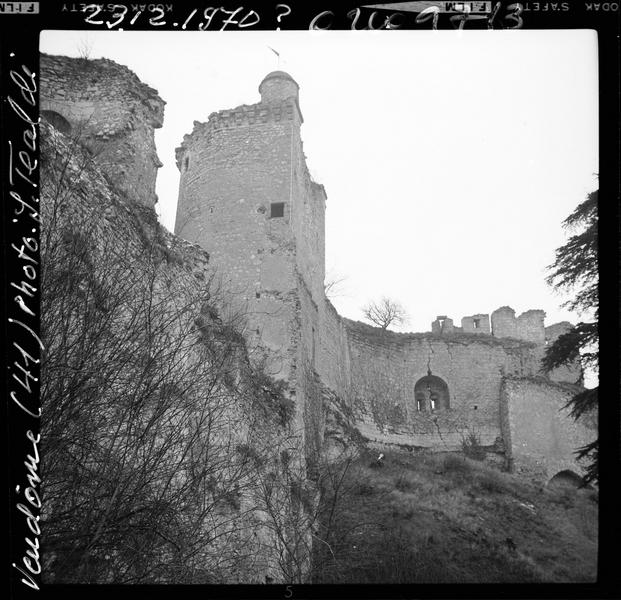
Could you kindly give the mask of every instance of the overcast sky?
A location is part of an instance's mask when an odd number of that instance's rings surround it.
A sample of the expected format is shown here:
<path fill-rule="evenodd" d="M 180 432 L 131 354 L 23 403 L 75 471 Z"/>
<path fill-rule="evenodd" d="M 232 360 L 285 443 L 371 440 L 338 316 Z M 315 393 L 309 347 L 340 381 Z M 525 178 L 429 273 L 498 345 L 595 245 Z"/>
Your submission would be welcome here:
<path fill-rule="evenodd" d="M 303 116 L 302 137 L 312 177 L 326 187 L 326 261 L 329 274 L 346 278 L 333 302 L 342 315 L 359 320 L 364 303 L 385 295 L 403 303 L 411 318 L 404 330 L 427 331 L 436 315 L 449 315 L 459 324 L 460 317 L 511 305 L 518 313 L 536 307 L 547 311 L 546 324 L 579 317 L 559 308 L 563 300 L 545 284 L 545 267 L 554 261 L 554 250 L 568 238 L 560 223 L 597 185 L 598 160 L 597 41 L 594 31 L 182 32 L 96 32 L 52 31 L 41 35 L 41 51 L 78 57 L 83 42 L 90 44 L 90 58 L 107 57 L 129 67 L 167 102 L 163 128 L 155 132 L 158 154 L 165 167 L 159 170 L 157 190 L 162 224 L 173 231 L 179 179 L 173 152 L 196 121 L 205 121 L 211 112 L 260 101 L 257 86 L 267 73 L 278 68 L 288 71 L 298 82 Z M 281 53 L 280 65 L 268 45 Z"/>

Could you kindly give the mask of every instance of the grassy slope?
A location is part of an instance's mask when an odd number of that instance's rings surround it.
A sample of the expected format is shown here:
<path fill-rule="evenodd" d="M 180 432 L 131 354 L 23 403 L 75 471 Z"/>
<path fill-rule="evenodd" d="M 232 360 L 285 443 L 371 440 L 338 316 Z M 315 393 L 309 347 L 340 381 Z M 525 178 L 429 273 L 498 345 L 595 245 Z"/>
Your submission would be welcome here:
<path fill-rule="evenodd" d="M 331 521 L 330 551 L 325 544 L 319 553 L 315 578 L 316 583 L 337 583 L 582 582 L 595 580 L 597 556 L 597 500 L 595 492 L 565 488 L 541 488 L 475 461 L 455 455 L 415 455 L 394 452 L 387 454 L 382 468 L 373 467 L 375 454 L 362 456 L 350 467 L 342 493 L 344 500 Z"/>

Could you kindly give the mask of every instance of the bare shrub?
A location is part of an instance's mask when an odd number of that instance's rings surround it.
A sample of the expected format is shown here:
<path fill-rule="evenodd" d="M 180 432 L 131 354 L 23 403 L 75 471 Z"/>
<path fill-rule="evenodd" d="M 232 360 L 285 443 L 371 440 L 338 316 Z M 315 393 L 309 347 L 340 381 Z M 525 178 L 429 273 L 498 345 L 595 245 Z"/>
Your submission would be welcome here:
<path fill-rule="evenodd" d="M 42 437 L 45 448 L 41 465 L 45 502 L 41 522 L 46 582 L 60 583 L 207 583 L 232 582 L 255 560 L 251 522 L 255 507 L 242 503 L 255 483 L 252 476 L 260 456 L 251 452 L 258 405 L 263 407 L 260 420 L 278 435 L 282 390 L 267 375 L 259 378 L 249 362 L 236 324 L 222 319 L 216 307 L 217 291 L 209 280 L 202 284 L 171 266 L 162 254 L 156 222 L 140 222 L 140 215 L 110 197 L 104 207 L 106 190 L 79 140 L 60 137 L 51 144 L 52 128 L 44 128 L 42 181 L 41 330 L 46 349 L 41 368 Z M 123 222 L 110 225 L 108 211 L 123 213 Z"/>
<path fill-rule="evenodd" d="M 470 431 L 467 436 L 463 437 L 461 445 L 464 455 L 473 460 L 481 461 L 486 458 L 486 453 L 485 449 L 481 444 L 480 437 L 475 431 Z"/>
<path fill-rule="evenodd" d="M 332 299 L 339 297 L 344 295 L 343 288 L 343 284 L 347 281 L 347 277 L 340 276 L 334 272 L 330 272 L 326 274 L 324 285 L 324 292 L 327 298 Z"/>
<path fill-rule="evenodd" d="M 86 37 L 84 37 L 77 43 L 76 50 L 78 54 L 79 64 L 82 69 L 87 72 L 89 71 L 92 63 L 91 61 L 93 45 L 92 41 Z"/>

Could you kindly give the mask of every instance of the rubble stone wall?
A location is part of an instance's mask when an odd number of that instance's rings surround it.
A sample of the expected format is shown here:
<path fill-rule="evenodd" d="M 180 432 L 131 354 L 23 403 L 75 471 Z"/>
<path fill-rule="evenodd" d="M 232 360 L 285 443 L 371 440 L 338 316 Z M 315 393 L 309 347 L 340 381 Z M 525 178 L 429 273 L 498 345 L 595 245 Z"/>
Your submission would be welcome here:
<path fill-rule="evenodd" d="M 500 427 L 499 398 L 502 379 L 507 372 L 519 376 L 531 375 L 537 371 L 537 365 L 532 356 L 532 344 L 513 340 L 498 340 L 489 336 L 458 334 L 449 337 L 430 334 L 404 334 L 381 330 L 359 323 L 346 320 L 351 366 L 353 406 L 358 428 L 364 436 L 374 441 L 448 450 L 459 449 L 463 440 L 472 434 L 480 440 L 481 445 L 492 446 L 501 435 Z M 448 388 L 448 407 L 437 402 L 435 407 L 430 404 L 428 396 L 432 390 L 416 384 L 430 375 L 440 378 Z"/>
<path fill-rule="evenodd" d="M 51 121 L 59 121 L 58 114 L 69 124 L 69 130 L 62 132 L 87 146 L 101 168 L 124 195 L 148 207 L 153 207 L 157 201 L 155 186 L 157 171 L 162 165 L 156 153 L 154 129 L 162 126 L 165 102 L 158 96 L 157 91 L 142 83 L 135 74 L 126 67 L 107 59 L 90 60 L 40 54 L 40 80 L 41 115 Z"/>
<path fill-rule="evenodd" d="M 593 441 L 597 436 L 597 417 L 595 413 L 585 416 L 577 421 L 571 418 L 569 411 L 565 406 L 571 397 L 581 389 L 572 385 L 554 383 L 542 378 L 507 378 L 503 382 L 500 398 L 501 402 L 502 427 L 506 450 L 506 457 L 511 471 L 545 481 L 562 471 L 571 471 L 579 475 L 583 475 L 583 465 L 577 461 L 574 452 L 579 448 Z"/>

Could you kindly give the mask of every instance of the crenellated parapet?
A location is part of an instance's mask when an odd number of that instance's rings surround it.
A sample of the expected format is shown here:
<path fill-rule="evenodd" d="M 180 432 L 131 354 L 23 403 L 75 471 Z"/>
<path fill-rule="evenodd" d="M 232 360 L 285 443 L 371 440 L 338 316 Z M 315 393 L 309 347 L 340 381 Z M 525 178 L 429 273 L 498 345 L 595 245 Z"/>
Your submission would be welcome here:
<path fill-rule="evenodd" d="M 253 125 L 256 123 L 278 122 L 284 120 L 293 121 L 295 117 L 295 104 L 290 100 L 283 100 L 268 104 L 260 103 L 248 106 L 246 105 L 242 106 L 237 109 L 225 110 L 213 113 L 210 117 L 211 128 L 215 130 L 222 128 L 235 127 Z"/>
<path fill-rule="evenodd" d="M 194 121 L 194 127 L 192 133 L 184 136 L 182 144 L 175 151 L 177 168 L 181 171 L 184 167 L 184 159 L 193 146 L 208 144 L 221 132 L 237 128 L 244 128 L 261 125 L 277 124 L 283 122 L 300 123 L 301 116 L 293 99 L 287 99 L 272 101 L 268 103 L 261 102 L 253 105 L 242 105 L 235 108 L 211 113 L 207 122 Z"/>
<path fill-rule="evenodd" d="M 299 136 L 299 128 L 304 121 L 299 103 L 299 86 L 289 74 L 282 71 L 274 71 L 265 76 L 258 88 L 261 98 L 259 103 L 248 105 L 244 104 L 232 109 L 221 110 L 210 114 L 207 122 L 194 121 L 194 128 L 191 134 L 184 136 L 182 144 L 176 149 L 176 164 L 182 175 L 188 170 L 194 149 L 201 153 L 212 144 L 217 147 L 213 149 L 216 154 L 221 154 L 220 150 L 239 144 L 242 138 L 248 139 L 255 135 L 269 137 L 274 134 L 297 131 Z M 299 138 L 296 143 L 302 145 Z M 222 146 L 218 148 L 218 139 Z"/>

